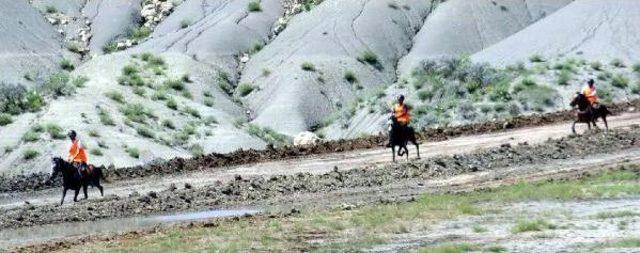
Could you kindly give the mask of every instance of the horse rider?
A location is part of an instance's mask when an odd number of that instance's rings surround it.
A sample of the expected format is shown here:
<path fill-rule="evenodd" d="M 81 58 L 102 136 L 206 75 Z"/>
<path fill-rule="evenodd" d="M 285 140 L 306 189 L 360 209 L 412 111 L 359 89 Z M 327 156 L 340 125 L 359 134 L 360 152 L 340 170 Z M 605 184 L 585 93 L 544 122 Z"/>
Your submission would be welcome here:
<path fill-rule="evenodd" d="M 72 163 L 76 167 L 78 171 L 79 177 L 82 178 L 88 167 L 88 158 L 85 146 L 81 144 L 79 138 L 78 140 L 77 134 L 73 129 L 67 134 L 71 141 L 71 144 L 69 148 L 68 162 Z"/>
<path fill-rule="evenodd" d="M 405 99 L 404 95 L 400 95 L 397 100 L 397 103 L 393 105 L 392 111 L 393 113 L 393 127 L 397 127 L 397 129 L 403 133 L 407 133 L 408 127 L 409 122 L 410 124 L 411 118 L 409 109 L 405 103 L 404 104 Z M 387 146 L 389 147 L 393 144 L 390 140 Z M 390 139 L 392 135 L 392 128 L 389 133 Z"/>
<path fill-rule="evenodd" d="M 588 80 L 587 84 L 582 90 L 582 94 L 586 97 L 590 104 L 592 108 L 597 109 L 599 102 L 599 98 L 598 98 L 596 89 L 595 82 L 593 79 L 589 79 L 591 80 Z"/>

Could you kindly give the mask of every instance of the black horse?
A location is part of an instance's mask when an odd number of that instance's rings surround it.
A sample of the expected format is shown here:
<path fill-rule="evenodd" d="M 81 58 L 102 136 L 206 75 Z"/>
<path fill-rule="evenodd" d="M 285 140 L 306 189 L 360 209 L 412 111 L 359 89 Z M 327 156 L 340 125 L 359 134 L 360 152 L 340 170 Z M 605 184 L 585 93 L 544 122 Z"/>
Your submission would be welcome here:
<path fill-rule="evenodd" d="M 88 185 L 94 186 L 100 190 L 101 196 L 104 196 L 103 188 L 100 184 L 100 179 L 105 179 L 102 168 L 98 167 L 94 167 L 91 171 L 81 177 L 78 176 L 78 170 L 70 163 L 59 157 L 52 158 L 52 174 L 49 180 L 53 180 L 60 172 L 62 174 L 63 184 L 63 192 L 60 205 L 64 204 L 63 203 L 68 189 L 75 190 L 74 202 L 78 202 L 77 198 L 81 187 L 83 190 L 85 200 L 88 198 L 87 189 Z"/>
<path fill-rule="evenodd" d="M 586 123 L 591 130 L 591 124 L 597 128 L 596 122 L 598 118 L 602 118 L 605 126 L 606 131 L 608 132 L 608 127 L 607 116 L 611 114 L 605 105 L 597 105 L 596 107 L 592 107 L 588 99 L 585 95 L 581 93 L 577 93 L 573 100 L 571 101 L 570 106 L 578 108 L 577 117 L 572 126 L 572 130 L 574 134 L 576 133 L 575 128 L 576 123 Z"/>
<path fill-rule="evenodd" d="M 393 162 L 396 162 L 396 153 L 395 148 L 398 147 L 397 155 L 401 157 L 405 155 L 407 156 L 407 160 L 409 160 L 409 152 L 407 146 L 409 142 L 413 143 L 415 145 L 417 152 L 417 157 L 420 158 L 419 145 L 416 139 L 415 133 L 414 129 L 408 126 L 404 126 L 399 124 L 394 116 L 391 116 L 390 120 L 391 124 L 390 126 L 389 141 L 389 145 L 392 150 Z"/>

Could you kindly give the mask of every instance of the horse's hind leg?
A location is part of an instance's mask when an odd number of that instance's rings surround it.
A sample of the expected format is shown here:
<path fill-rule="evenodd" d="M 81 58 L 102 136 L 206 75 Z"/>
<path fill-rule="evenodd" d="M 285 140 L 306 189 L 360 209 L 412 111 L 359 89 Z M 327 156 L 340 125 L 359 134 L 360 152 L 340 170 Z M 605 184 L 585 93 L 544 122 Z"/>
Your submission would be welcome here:
<path fill-rule="evenodd" d="M 396 162 L 396 158 L 395 147 L 392 143 L 392 148 L 391 146 L 392 152 L 392 157 L 393 157 L 392 161 L 395 162 Z"/>
<path fill-rule="evenodd" d="M 609 130 L 608 126 L 608 123 L 606 117 L 607 116 L 603 116 L 602 118 L 605 126 L 605 130 L 607 134 Z"/>
<path fill-rule="evenodd" d="M 103 188 L 100 184 L 100 182 L 98 178 L 95 183 L 93 185 L 97 188 L 98 188 L 102 197 L 104 196 L 104 192 Z"/>
<path fill-rule="evenodd" d="M 402 148 L 404 148 L 407 160 L 408 162 L 409 160 L 409 152 L 407 146 L 406 145 Z"/>
<path fill-rule="evenodd" d="M 74 198 L 74 202 L 77 202 L 78 201 L 77 198 L 79 194 L 80 190 L 79 186 L 76 190 L 75 188 Z"/>
<path fill-rule="evenodd" d="M 88 185 L 86 184 L 82 186 L 83 189 L 84 199 L 88 199 L 88 191 L 87 193 Z"/>
<path fill-rule="evenodd" d="M 416 142 L 415 145 L 417 153 L 417 158 L 420 159 L 420 157 L 419 146 Z"/>
<path fill-rule="evenodd" d="M 60 204 L 61 205 L 63 205 L 64 200 L 67 192 L 68 188 L 64 187 L 66 188 L 63 188 L 63 192 L 62 197 Z"/>
<path fill-rule="evenodd" d="M 575 126 L 577 122 L 578 121 L 574 121 L 574 123 L 572 125 L 572 130 L 573 134 L 576 134 Z"/>

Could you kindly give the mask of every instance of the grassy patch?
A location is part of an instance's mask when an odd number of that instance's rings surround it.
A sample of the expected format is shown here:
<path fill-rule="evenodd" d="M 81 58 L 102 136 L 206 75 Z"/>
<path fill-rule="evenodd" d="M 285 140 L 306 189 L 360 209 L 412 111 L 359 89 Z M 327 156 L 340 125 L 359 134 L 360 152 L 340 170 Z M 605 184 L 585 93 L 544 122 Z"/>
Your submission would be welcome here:
<path fill-rule="evenodd" d="M 629 79 L 625 76 L 623 74 L 619 74 L 619 73 L 613 76 L 611 80 L 611 85 L 615 87 L 624 89 L 624 88 L 628 87 L 629 81 Z"/>
<path fill-rule="evenodd" d="M 133 40 L 142 40 L 148 37 L 152 32 L 152 31 L 149 27 L 143 26 L 132 29 L 129 33 L 129 38 Z"/>
<path fill-rule="evenodd" d="M 74 64 L 69 60 L 67 59 L 63 59 L 59 64 L 62 69 L 68 71 L 73 71 L 75 68 Z"/>
<path fill-rule="evenodd" d="M 91 149 L 90 150 L 90 154 L 97 156 L 103 156 L 103 154 L 101 150 L 102 149 L 97 148 L 93 148 Z"/>
<path fill-rule="evenodd" d="M 380 63 L 378 57 L 374 52 L 370 50 L 365 50 L 358 59 L 360 61 L 376 67 L 377 68 L 381 67 L 380 66 Z"/>
<path fill-rule="evenodd" d="M 61 127 L 55 124 L 51 123 L 50 123 L 46 125 L 46 130 L 52 139 L 65 139 L 66 137 L 66 136 Z"/>
<path fill-rule="evenodd" d="M 344 75 L 344 79 L 348 82 L 352 84 L 358 82 L 358 80 L 354 72 L 350 71 L 346 71 Z"/>
<path fill-rule="evenodd" d="M 264 141 L 275 146 L 279 146 L 287 144 L 290 142 L 289 138 L 286 136 L 266 127 L 261 127 L 253 124 L 249 124 L 246 129 L 248 133 L 263 140 Z"/>
<path fill-rule="evenodd" d="M 252 1 L 248 3 L 248 10 L 251 12 L 261 12 L 262 10 L 261 6 L 259 1 Z"/>
<path fill-rule="evenodd" d="M 149 117 L 153 118 L 154 117 L 152 113 L 145 107 L 141 104 L 126 104 L 121 110 L 124 115 L 128 120 L 139 123 L 145 123 L 147 118 Z"/>
<path fill-rule="evenodd" d="M 532 55 L 529 59 L 532 63 L 536 63 L 545 62 L 545 59 L 540 55 Z"/>
<path fill-rule="evenodd" d="M 515 233 L 520 233 L 534 231 L 541 231 L 549 229 L 554 229 L 558 226 L 553 225 L 546 221 L 541 219 L 536 219 L 538 220 L 531 220 L 533 221 L 526 220 L 518 221 L 516 225 L 512 228 L 512 232 Z"/>
<path fill-rule="evenodd" d="M 151 129 L 141 126 L 136 129 L 137 134 L 143 137 L 153 139 L 155 138 L 155 134 Z"/>
<path fill-rule="evenodd" d="M 11 115 L 4 113 L 0 113 L 0 126 L 5 126 L 9 124 L 13 123 L 13 119 L 12 119 Z"/>
<path fill-rule="evenodd" d="M 622 68 L 626 67 L 625 63 L 620 59 L 616 59 L 618 58 L 614 59 L 610 62 L 610 66 L 611 65 L 617 68 Z"/>
<path fill-rule="evenodd" d="M 131 157 L 136 159 L 140 157 L 140 153 L 138 149 L 134 147 L 127 147 L 126 149 L 125 147 L 125 152 Z"/>
<path fill-rule="evenodd" d="M 40 138 L 40 133 L 37 131 L 35 131 L 32 129 L 23 134 L 22 139 L 23 141 L 28 142 L 34 142 L 39 140 Z"/>
<path fill-rule="evenodd" d="M 314 72 L 316 71 L 316 69 L 314 65 L 312 63 L 308 62 L 305 62 L 301 64 L 301 69 L 305 71 Z"/>
<path fill-rule="evenodd" d="M 616 218 L 631 217 L 635 217 L 640 216 L 640 213 L 626 210 L 628 211 L 607 212 L 601 212 L 595 215 L 594 217 L 598 219 L 611 219 Z"/>
<path fill-rule="evenodd" d="M 420 249 L 418 252 L 423 253 L 461 253 L 468 252 L 476 250 L 476 247 L 473 246 L 469 244 L 442 244 L 438 245 L 425 248 Z"/>
<path fill-rule="evenodd" d="M 109 113 L 109 112 L 101 108 L 98 108 L 98 115 L 101 123 L 106 126 L 115 126 L 115 122 L 114 120 Z"/>
<path fill-rule="evenodd" d="M 115 91 L 112 91 L 105 93 L 105 96 L 110 99 L 116 102 L 123 104 L 124 102 L 124 97 L 121 92 Z"/>
<path fill-rule="evenodd" d="M 240 83 L 242 84 L 238 85 L 237 90 L 238 94 L 242 97 L 244 97 L 250 94 L 255 88 L 254 86 L 248 83 Z"/>
<path fill-rule="evenodd" d="M 45 8 L 45 12 L 49 14 L 53 14 L 58 12 L 57 8 L 55 6 L 51 5 L 47 5 Z"/>
<path fill-rule="evenodd" d="M 30 160 L 34 159 L 40 155 L 41 154 L 37 151 L 32 149 L 28 149 L 23 152 L 23 159 L 26 160 Z"/>
<path fill-rule="evenodd" d="M 189 27 L 192 23 L 193 22 L 189 19 L 184 19 L 180 21 L 180 27 L 183 29 Z"/>
<path fill-rule="evenodd" d="M 640 238 L 634 237 L 631 237 L 623 239 L 607 243 L 601 246 L 600 248 L 640 248 Z"/>

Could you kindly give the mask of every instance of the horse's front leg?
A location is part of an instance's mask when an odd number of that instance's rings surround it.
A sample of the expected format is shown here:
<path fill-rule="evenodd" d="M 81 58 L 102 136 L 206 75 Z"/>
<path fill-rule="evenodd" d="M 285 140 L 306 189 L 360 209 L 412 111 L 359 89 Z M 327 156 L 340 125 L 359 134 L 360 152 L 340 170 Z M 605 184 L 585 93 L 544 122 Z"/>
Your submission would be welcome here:
<path fill-rule="evenodd" d="M 75 188 L 74 198 L 74 202 L 78 202 L 77 198 L 79 194 L 80 190 L 80 188 L 79 186 L 76 190 Z"/>
<path fill-rule="evenodd" d="M 88 199 L 88 195 L 87 190 L 88 190 L 88 186 L 89 185 L 85 184 L 84 183 L 83 188 L 84 199 Z"/>
<path fill-rule="evenodd" d="M 62 198 L 60 204 L 62 207 L 66 194 L 66 193 L 68 189 L 69 188 L 63 187 L 63 191 Z"/>
<path fill-rule="evenodd" d="M 409 160 L 409 152 L 406 144 L 404 147 L 404 148 L 407 159 L 408 162 Z"/>
<path fill-rule="evenodd" d="M 417 153 L 417 158 L 420 159 L 419 145 L 416 143 L 415 145 Z"/>
<path fill-rule="evenodd" d="M 606 117 L 607 116 L 603 116 L 602 118 L 605 126 L 606 133 L 608 133 L 609 129 L 608 127 L 608 123 Z"/>
<path fill-rule="evenodd" d="M 395 146 L 395 145 L 392 144 L 391 148 L 392 150 L 392 161 L 395 162 L 396 162 Z"/>
<path fill-rule="evenodd" d="M 572 130 L 573 134 L 577 134 L 576 133 L 575 127 L 578 121 L 574 121 L 572 125 Z"/>

